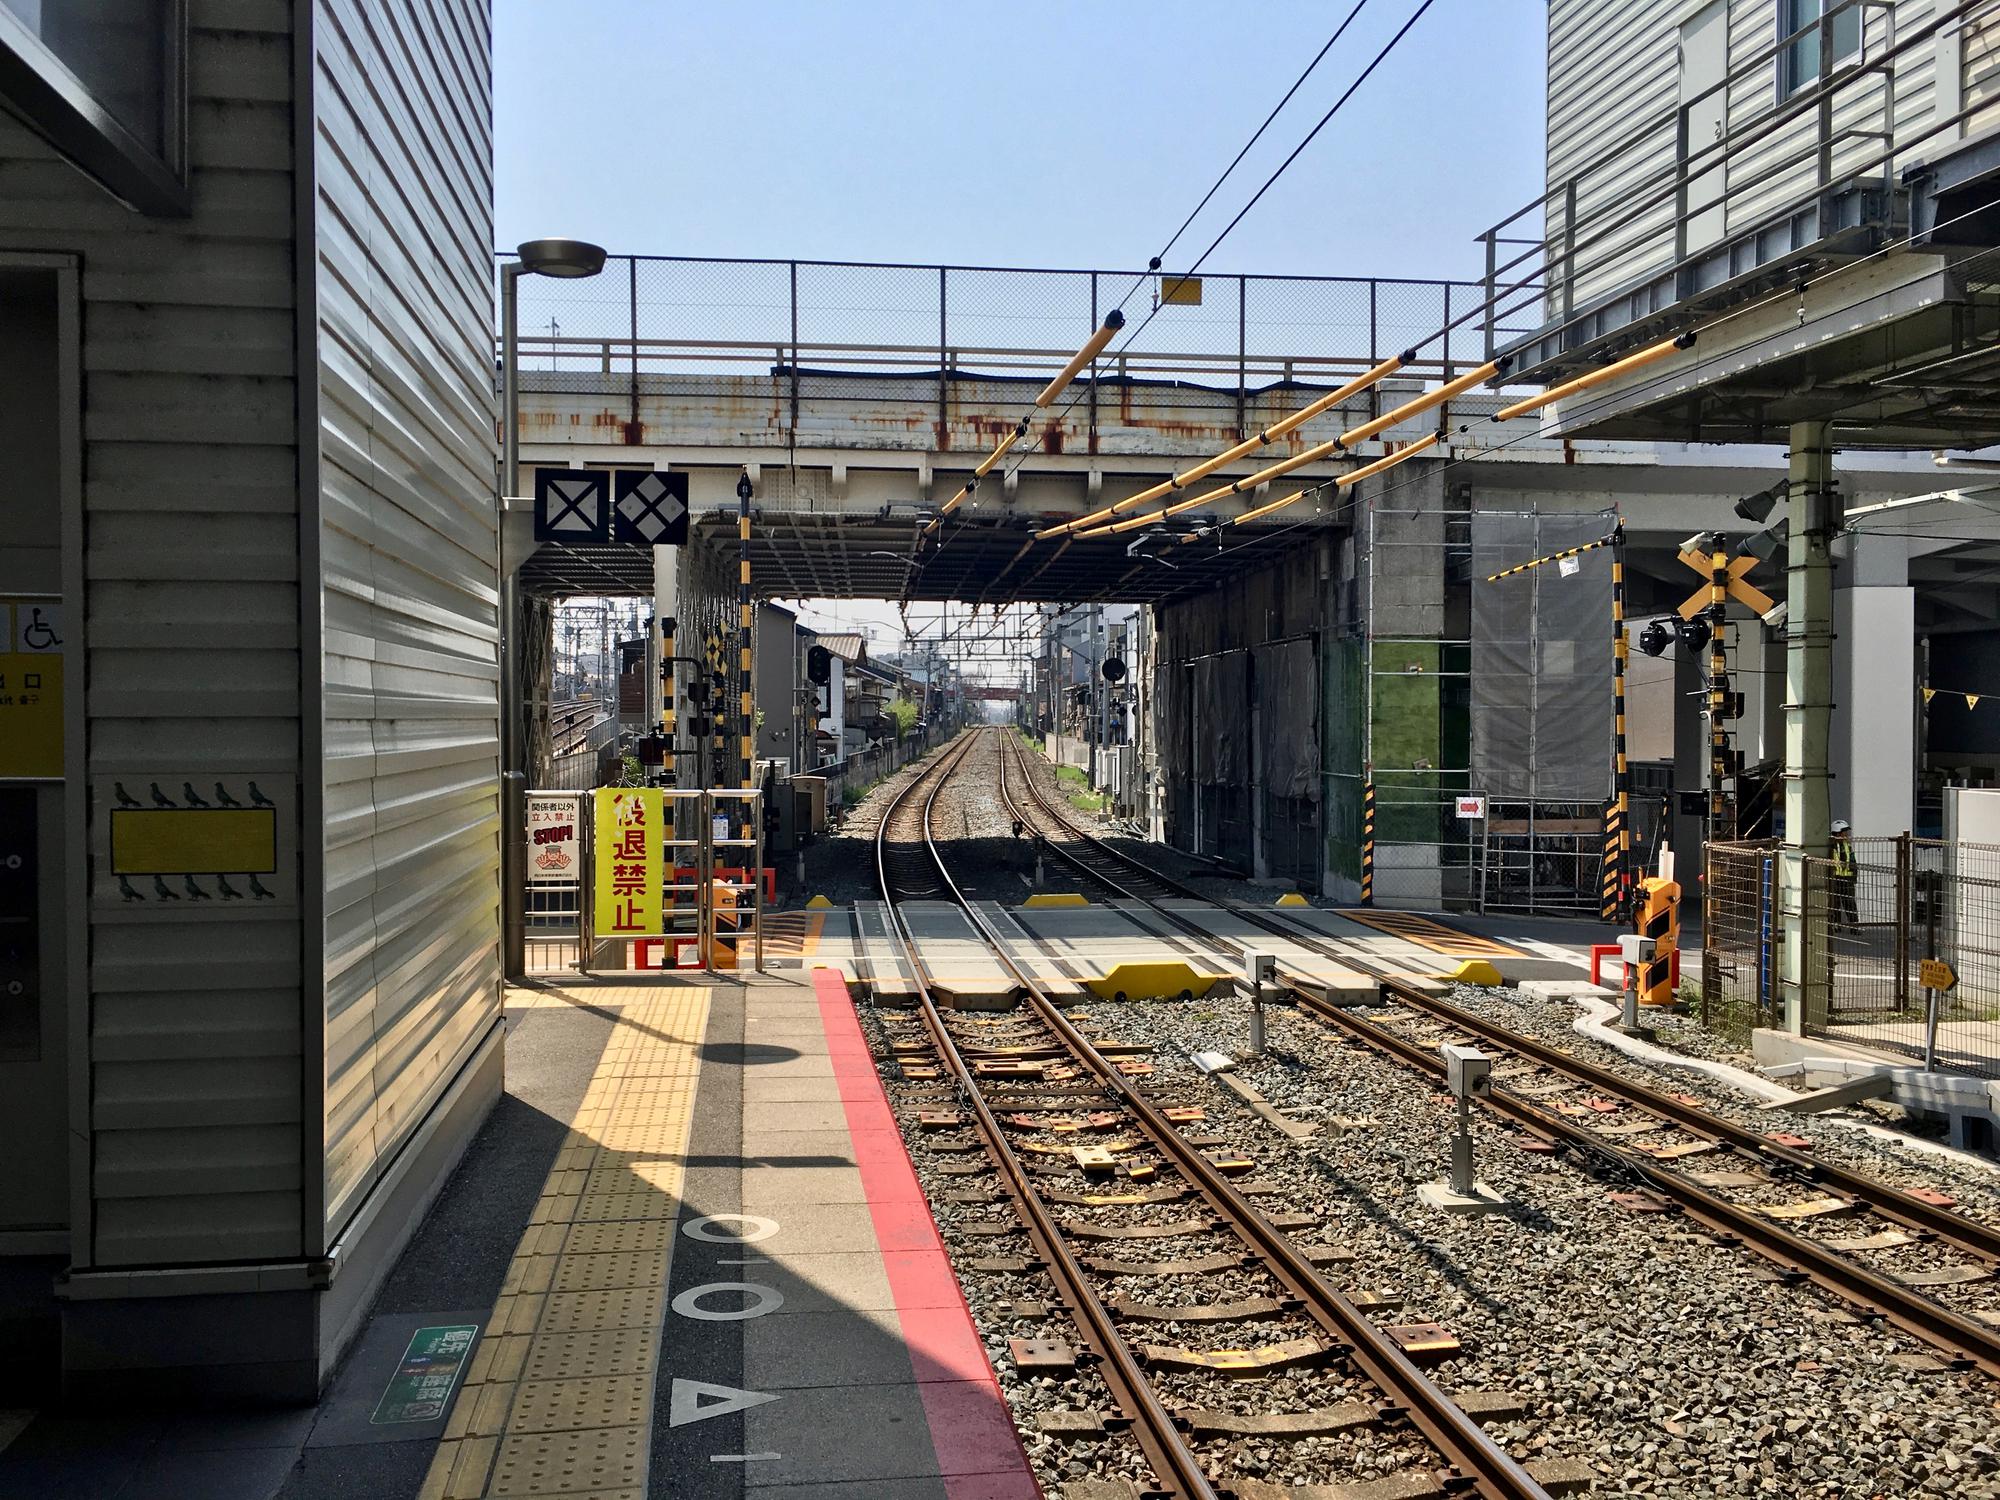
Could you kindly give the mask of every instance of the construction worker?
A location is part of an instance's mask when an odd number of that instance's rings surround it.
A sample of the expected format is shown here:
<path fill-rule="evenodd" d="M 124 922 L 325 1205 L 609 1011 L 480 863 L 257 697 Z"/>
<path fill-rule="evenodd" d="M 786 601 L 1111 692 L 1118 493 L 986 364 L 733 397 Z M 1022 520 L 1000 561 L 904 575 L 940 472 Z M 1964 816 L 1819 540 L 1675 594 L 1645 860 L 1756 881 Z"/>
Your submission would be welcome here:
<path fill-rule="evenodd" d="M 1856 895 L 1856 869 L 1850 822 L 1840 818 L 1831 824 L 1832 843 L 1830 861 L 1829 919 L 1832 931 L 1858 934 L 1859 925 Z"/>

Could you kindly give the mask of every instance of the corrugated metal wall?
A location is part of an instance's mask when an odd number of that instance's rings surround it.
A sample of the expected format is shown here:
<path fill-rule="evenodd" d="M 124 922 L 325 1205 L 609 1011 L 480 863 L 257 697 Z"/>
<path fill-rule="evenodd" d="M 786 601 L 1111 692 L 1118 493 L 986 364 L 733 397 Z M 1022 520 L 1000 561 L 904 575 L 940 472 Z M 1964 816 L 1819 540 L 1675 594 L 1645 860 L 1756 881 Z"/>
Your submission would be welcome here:
<path fill-rule="evenodd" d="M 1677 104 L 1678 25 L 1699 6 L 1692 2 L 1634 5 L 1627 0 L 1550 0 L 1548 11 L 1547 110 L 1547 185 L 1553 195 L 1547 206 L 1545 228 L 1552 256 L 1560 250 L 1564 223 L 1563 184 L 1575 174 L 1599 162 L 1607 148 L 1624 140 L 1642 122 L 1670 115 Z M 1605 222 L 1664 183 L 1676 160 L 1671 129 L 1649 136 L 1644 146 L 1593 172 L 1580 184 L 1575 209 L 1579 242 L 1596 235 Z M 1668 202 L 1579 253 L 1579 264 L 1598 266 L 1574 288 L 1579 303 L 1672 263 L 1672 205 Z"/>
<path fill-rule="evenodd" d="M 0 245 L 82 255 L 89 773 L 95 778 L 251 773 L 281 784 L 298 773 L 300 686 L 291 157 L 291 8 L 282 0 L 191 5 L 189 135 L 194 212 L 183 220 L 141 218 L 116 203 L 9 116 L 0 113 Z M 93 914 L 88 1019 L 88 1182 L 74 1249 L 77 1267 L 294 1256 L 301 1252 L 301 930 L 296 911 L 217 922 L 101 910 Z"/>
<path fill-rule="evenodd" d="M 1704 0 L 1634 6 L 1621 0 L 1550 0 L 1548 34 L 1546 231 L 1552 256 L 1560 253 L 1565 209 L 1561 186 L 1576 173 L 1594 168 L 1578 185 L 1575 209 L 1578 241 L 1605 236 L 1578 255 L 1578 265 L 1591 267 L 1572 292 L 1579 305 L 1673 265 L 1675 246 L 1673 199 L 1624 221 L 1631 204 L 1653 197 L 1672 182 L 1676 160 L 1680 25 L 1704 9 Z M 1816 179 L 1817 112 L 1807 111 L 1787 127 L 1731 152 L 1727 170 L 1727 228 L 1731 234 L 1750 231 L 1775 211 L 1802 202 Z M 1778 40 L 1776 0 L 1728 0 L 1728 70 L 1746 69 L 1727 89 L 1730 131 L 1751 131 L 1778 107 L 1778 63 L 1747 67 Z M 1881 146 L 1862 133 L 1881 130 L 1884 81 L 1872 75 L 1844 87 L 1835 95 L 1833 171 L 1852 170 L 1876 155 Z M 1895 66 L 1895 128 L 1899 136 L 1923 127 L 1937 108 L 1934 41 L 1911 46 Z M 1940 0 L 1896 0 L 1894 19 L 1897 35 L 1906 35 L 1932 20 Z M 1864 56 L 1877 57 L 1888 45 L 1889 19 L 1878 7 L 1865 10 Z M 1605 155 L 1648 121 L 1657 123 L 1632 150 Z M 1940 143 L 1917 148 L 1916 155 L 1936 155 Z M 1969 29 L 1966 40 L 1968 61 L 1976 43 Z"/>
<path fill-rule="evenodd" d="M 499 1013 L 497 661 L 491 235 L 490 17 L 482 0 L 436 0 L 391 8 L 368 0 L 317 0 L 315 80 L 325 665 L 327 1230 L 336 1232 Z"/>
<path fill-rule="evenodd" d="M 1961 108 L 1981 107 L 1964 123 L 1964 133 L 1969 136 L 1982 133 L 2000 124 L 2000 5 L 1975 10 L 1968 18 L 1961 32 L 1960 63 Z"/>
<path fill-rule="evenodd" d="M 1812 192 L 1817 176 L 1815 149 L 1819 130 L 1817 112 L 1808 110 L 1799 119 L 1731 156 L 1728 228 L 1732 234 L 1750 232 L 1771 214 L 1799 204 Z M 1854 170 L 1881 153 L 1880 143 L 1861 134 L 1882 130 L 1886 83 L 1878 74 L 1842 86 L 1835 95 L 1833 173 Z M 1895 129 L 1900 137 L 1932 117 L 1935 43 L 1928 41 L 1912 47 L 1897 60 L 1895 71 Z M 1777 41 L 1776 4 L 1752 0 L 1732 0 L 1729 19 L 1729 49 L 1732 68 L 1770 48 Z M 1752 69 L 1729 87 L 1729 118 L 1731 131 L 1744 131 L 1772 112 L 1778 104 L 1778 71 L 1776 64 Z M 1893 24 L 1898 35 L 1906 35 L 1931 21 L 1937 0 L 1896 0 Z M 1863 57 L 1875 58 L 1888 48 L 1889 16 L 1873 6 L 1864 9 Z M 1949 142 L 1941 139 L 1915 153 L 1935 157 Z M 1839 58 L 1837 64 L 1847 66 L 1853 59 Z M 1878 169 L 1869 175 L 1888 176 Z"/>

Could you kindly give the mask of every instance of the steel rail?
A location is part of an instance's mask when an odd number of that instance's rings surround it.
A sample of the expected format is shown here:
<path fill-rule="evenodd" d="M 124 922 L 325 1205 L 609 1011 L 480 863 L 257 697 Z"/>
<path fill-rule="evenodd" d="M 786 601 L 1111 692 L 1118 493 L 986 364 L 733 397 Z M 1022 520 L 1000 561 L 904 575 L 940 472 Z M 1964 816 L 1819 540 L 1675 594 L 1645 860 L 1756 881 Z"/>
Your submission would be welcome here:
<path fill-rule="evenodd" d="M 1369 964 L 1251 908 L 1215 901 L 1130 857 L 1074 824 L 1030 784 L 1031 794 L 1045 815 L 1095 851 L 1161 885 L 1220 908 L 1293 943 L 1366 972 L 1398 1001 L 1667 1120 L 1678 1127 L 1782 1167 L 1790 1174 L 1833 1189 L 1888 1220 L 1898 1221 L 1991 1262 L 2000 1246 L 1996 1232 L 1852 1170 L 1813 1159 L 1728 1121 L 1436 999 Z M 1792 1273 L 1872 1312 L 1993 1377 L 2000 1378 L 2000 1330 L 1988 1329 L 1943 1304 L 1708 1191 L 1680 1174 L 1596 1136 L 1584 1127 L 1497 1086 L 1484 1103 L 1543 1140 L 1570 1144 L 1640 1180 L 1727 1239 L 1745 1244 Z M 1441 1080 L 1447 1066 L 1437 1054 L 1314 994 L 1309 984 L 1280 974 L 1304 1009 L 1379 1052 Z M 1238 955 L 1242 946 L 1205 930 L 1150 898 L 1136 895 L 1049 840 L 1048 846 L 1120 895 L 1142 902 L 1196 942 Z"/>
<path fill-rule="evenodd" d="M 997 958 L 1024 989 L 1038 1014 L 1063 1042 L 1138 1119 L 1146 1133 L 1207 1196 L 1226 1222 L 1264 1258 L 1268 1268 L 1325 1331 L 1335 1338 L 1361 1374 L 1405 1410 L 1416 1429 L 1482 1495 L 1490 1497 L 1543 1496 L 1546 1492 L 1475 1419 L 1454 1403 L 1350 1301 L 1329 1285 L 1286 1234 L 1274 1227 L 1224 1175 L 1078 1031 L 1028 972 L 1014 962 L 1002 938 L 983 914 L 960 896 L 956 897 Z M 1004 729 L 1000 789 L 1003 803 L 1018 816 L 1021 810 L 1009 794 L 1005 765 L 1014 737 Z"/>
<path fill-rule="evenodd" d="M 1180 1500 L 1219 1500 L 1218 1493 L 1113 1323 L 1112 1318 L 1070 1250 L 974 1080 L 974 1076 L 940 1015 L 915 942 L 901 916 L 885 850 L 892 822 L 921 785 L 929 785 L 920 805 L 923 839 L 940 874 L 954 893 L 930 835 L 930 814 L 935 798 L 977 741 L 968 735 L 964 745 L 901 789 L 884 813 L 876 834 L 876 881 L 908 963 L 924 1020 L 934 1046 L 951 1071 L 1038 1255 L 1049 1269 L 1061 1299 L 1100 1362 L 1099 1372 L 1117 1405 L 1132 1419 L 1135 1441 L 1168 1495 Z"/>

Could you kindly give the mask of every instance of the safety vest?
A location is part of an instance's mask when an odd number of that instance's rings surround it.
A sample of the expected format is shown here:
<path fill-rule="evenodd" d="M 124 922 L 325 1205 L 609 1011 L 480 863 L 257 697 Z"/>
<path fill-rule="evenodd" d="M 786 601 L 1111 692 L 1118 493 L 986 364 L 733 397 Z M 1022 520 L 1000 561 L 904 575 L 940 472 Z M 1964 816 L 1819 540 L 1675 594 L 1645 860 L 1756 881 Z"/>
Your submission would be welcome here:
<path fill-rule="evenodd" d="M 1834 874 L 1844 878 L 1852 878 L 1855 872 L 1851 839 L 1843 836 L 1835 839 L 1832 846 L 1832 864 Z"/>

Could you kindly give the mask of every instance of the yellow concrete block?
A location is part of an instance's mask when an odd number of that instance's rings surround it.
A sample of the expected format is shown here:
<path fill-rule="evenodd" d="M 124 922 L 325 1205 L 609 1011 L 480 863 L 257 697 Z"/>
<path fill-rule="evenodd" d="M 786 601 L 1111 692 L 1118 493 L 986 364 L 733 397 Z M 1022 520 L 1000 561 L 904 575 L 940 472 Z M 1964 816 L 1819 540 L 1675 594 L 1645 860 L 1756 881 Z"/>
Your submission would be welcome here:
<path fill-rule="evenodd" d="M 1126 962 L 1113 965 L 1103 977 L 1085 979 L 1084 983 L 1098 998 L 1114 1000 L 1192 998 L 1204 996 L 1227 977 L 1220 974 L 1197 971 L 1183 961 L 1158 961 L 1154 962 Z"/>
<path fill-rule="evenodd" d="M 1283 908 L 1296 907 L 1307 907 L 1311 904 L 1303 895 L 1297 892 L 1287 892 L 1279 897 L 1275 903 L 1277 907 Z"/>
<path fill-rule="evenodd" d="M 835 905 L 822 894 L 817 894 L 806 903 L 806 909 L 832 909 Z"/>
<path fill-rule="evenodd" d="M 1499 972 L 1491 962 L 1481 959 L 1465 960 L 1450 972 L 1449 978 L 1458 983 L 1487 987 L 1498 987 L 1503 983 Z"/>
<path fill-rule="evenodd" d="M 1084 907 L 1091 903 L 1081 893 L 1038 893 L 1030 895 L 1023 903 L 1024 908 Z"/>

